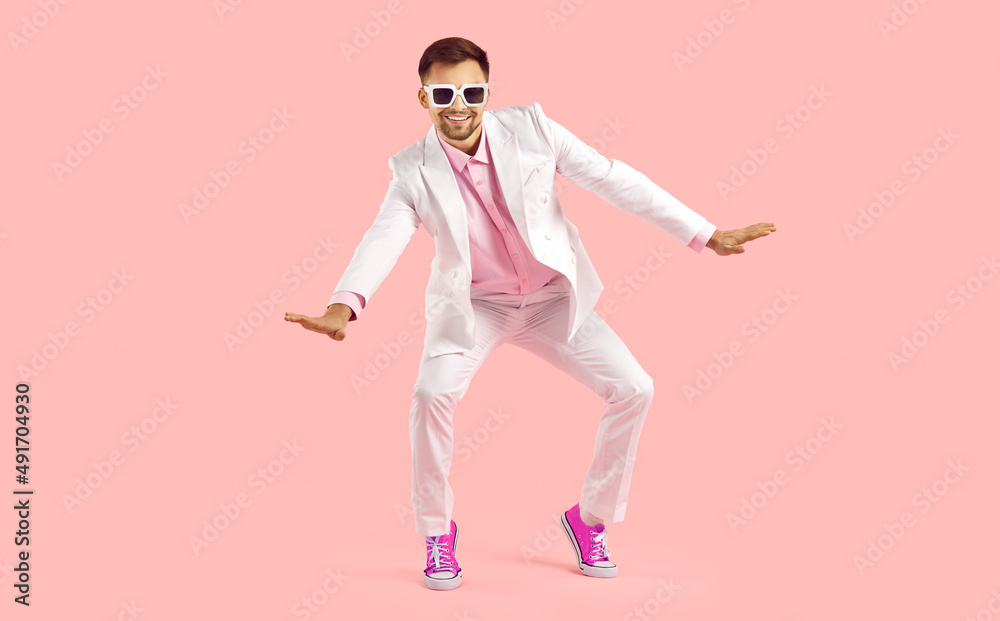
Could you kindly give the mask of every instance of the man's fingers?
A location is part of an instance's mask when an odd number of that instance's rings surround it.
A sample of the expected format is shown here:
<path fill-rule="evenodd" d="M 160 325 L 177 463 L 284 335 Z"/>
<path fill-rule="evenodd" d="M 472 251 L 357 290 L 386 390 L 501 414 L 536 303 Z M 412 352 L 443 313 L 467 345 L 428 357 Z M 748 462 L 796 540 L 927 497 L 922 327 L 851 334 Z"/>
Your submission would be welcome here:
<path fill-rule="evenodd" d="M 286 321 L 294 322 L 302 324 L 309 322 L 312 318 L 302 315 L 289 312 L 286 312 L 284 317 Z"/>
<path fill-rule="evenodd" d="M 773 223 L 759 223 L 739 229 L 722 232 L 721 243 L 716 249 L 717 253 L 721 255 L 740 254 L 745 252 L 744 243 L 767 235 L 777 229 Z"/>
<path fill-rule="evenodd" d="M 306 329 L 321 332 L 327 332 L 317 320 L 318 318 L 294 314 L 295 313 L 286 313 L 285 320 L 297 323 L 301 325 Z"/>
<path fill-rule="evenodd" d="M 772 223 L 758 223 L 733 232 L 737 243 L 741 243 L 759 238 L 767 235 L 776 229 Z"/>
<path fill-rule="evenodd" d="M 759 236 L 766 236 L 771 232 L 777 230 L 773 223 L 760 223 L 754 226 Z"/>
<path fill-rule="evenodd" d="M 285 320 L 288 321 L 298 323 L 305 329 L 327 335 L 332 339 L 340 342 L 346 338 L 346 333 L 344 328 L 337 329 L 331 333 L 329 324 L 321 317 L 315 318 L 288 312 L 285 312 Z"/>

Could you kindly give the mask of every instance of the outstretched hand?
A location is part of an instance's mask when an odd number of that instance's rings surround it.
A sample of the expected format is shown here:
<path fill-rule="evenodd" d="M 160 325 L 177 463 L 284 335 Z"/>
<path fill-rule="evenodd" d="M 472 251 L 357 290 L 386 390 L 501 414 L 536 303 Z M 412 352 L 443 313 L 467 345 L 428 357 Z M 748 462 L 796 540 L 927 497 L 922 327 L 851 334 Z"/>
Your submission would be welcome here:
<path fill-rule="evenodd" d="M 345 330 L 349 320 L 353 313 L 348 306 L 341 304 L 333 304 L 328 308 L 327 313 L 320 317 L 312 317 L 286 312 L 284 317 L 286 321 L 298 323 L 308 330 L 324 334 L 337 341 L 342 341 L 346 336 Z"/>
<path fill-rule="evenodd" d="M 777 230 L 773 223 L 759 223 L 748 227 L 732 230 L 716 230 L 706 245 L 721 256 L 745 252 L 744 243 L 767 235 Z"/>

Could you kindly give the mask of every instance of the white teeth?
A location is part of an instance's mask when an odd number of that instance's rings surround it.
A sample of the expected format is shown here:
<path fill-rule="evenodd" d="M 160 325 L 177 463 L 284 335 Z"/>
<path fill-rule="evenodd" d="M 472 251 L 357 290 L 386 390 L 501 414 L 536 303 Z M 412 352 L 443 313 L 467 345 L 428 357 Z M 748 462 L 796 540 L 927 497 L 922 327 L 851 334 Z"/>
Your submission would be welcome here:
<path fill-rule="evenodd" d="M 448 116 L 447 118 L 451 119 L 449 120 L 460 121 L 465 120 L 471 117 L 465 116 L 467 117 L 452 117 Z"/>

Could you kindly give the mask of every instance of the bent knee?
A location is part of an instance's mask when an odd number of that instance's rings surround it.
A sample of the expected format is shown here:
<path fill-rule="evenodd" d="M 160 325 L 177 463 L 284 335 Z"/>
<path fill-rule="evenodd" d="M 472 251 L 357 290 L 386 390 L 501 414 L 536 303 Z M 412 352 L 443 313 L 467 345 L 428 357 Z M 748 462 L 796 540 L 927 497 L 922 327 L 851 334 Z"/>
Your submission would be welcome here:
<path fill-rule="evenodd" d="M 608 404 L 627 400 L 634 400 L 651 401 L 654 393 L 653 384 L 653 378 L 644 372 L 621 383 L 613 389 L 607 399 Z"/>
<path fill-rule="evenodd" d="M 432 406 L 437 407 L 454 407 L 460 399 L 460 393 L 453 388 L 449 388 L 438 382 L 431 381 L 429 382 L 420 382 L 414 385 L 413 389 L 412 400 L 415 408 Z"/>
<path fill-rule="evenodd" d="M 652 377 L 647 374 L 644 374 L 637 383 L 637 389 L 639 393 L 648 399 L 652 398 L 654 391 L 653 381 Z"/>
<path fill-rule="evenodd" d="M 652 399 L 654 390 L 652 377 L 645 373 L 638 378 L 635 384 L 635 391 L 638 397 L 648 401 Z"/>

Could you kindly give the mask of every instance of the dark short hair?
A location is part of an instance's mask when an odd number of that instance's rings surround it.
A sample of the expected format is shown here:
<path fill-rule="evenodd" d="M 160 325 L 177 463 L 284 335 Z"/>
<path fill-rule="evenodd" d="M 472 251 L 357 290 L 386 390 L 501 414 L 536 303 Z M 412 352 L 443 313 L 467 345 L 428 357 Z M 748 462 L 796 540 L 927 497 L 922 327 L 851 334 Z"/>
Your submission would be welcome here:
<path fill-rule="evenodd" d="M 424 84 L 432 64 L 436 62 L 448 65 L 454 65 L 469 59 L 477 61 L 487 80 L 489 79 L 489 64 L 487 53 L 473 42 L 461 37 L 450 37 L 437 40 L 426 48 L 421 57 L 418 68 L 418 73 L 421 83 Z"/>

